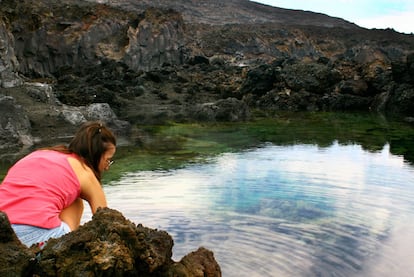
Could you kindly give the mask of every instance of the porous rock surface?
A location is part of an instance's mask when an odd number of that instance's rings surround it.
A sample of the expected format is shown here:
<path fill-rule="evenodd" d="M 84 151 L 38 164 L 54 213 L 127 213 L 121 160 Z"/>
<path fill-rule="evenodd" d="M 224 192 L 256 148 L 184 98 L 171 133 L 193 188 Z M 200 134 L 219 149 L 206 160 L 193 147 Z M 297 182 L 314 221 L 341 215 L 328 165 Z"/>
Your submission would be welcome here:
<path fill-rule="evenodd" d="M 173 239 L 167 232 L 148 228 L 141 225 L 137 225 L 127 219 L 118 211 L 108 208 L 100 208 L 90 221 L 86 223 L 77 230 L 56 239 L 49 239 L 42 250 L 35 246 L 28 248 L 19 241 L 12 229 L 5 213 L 0 212 L 0 276 L 7 276 L 149 276 L 192 276 L 209 277 L 221 276 L 221 270 L 211 251 L 202 247 L 190 253 L 177 262 L 172 260 Z"/>

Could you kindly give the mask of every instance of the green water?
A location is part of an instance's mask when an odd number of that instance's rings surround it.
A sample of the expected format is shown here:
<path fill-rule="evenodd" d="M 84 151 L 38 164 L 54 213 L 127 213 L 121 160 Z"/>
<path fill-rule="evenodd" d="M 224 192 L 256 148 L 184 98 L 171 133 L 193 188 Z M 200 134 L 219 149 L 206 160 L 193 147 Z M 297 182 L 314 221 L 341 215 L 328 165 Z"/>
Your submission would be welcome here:
<path fill-rule="evenodd" d="M 104 177 L 104 183 L 117 179 L 125 172 L 144 170 L 171 169 L 182 167 L 189 163 L 200 162 L 209 157 L 226 152 L 234 152 L 253 147 L 265 142 L 269 142 L 278 145 L 314 144 L 320 147 L 326 147 L 337 141 L 341 144 L 360 144 L 365 150 L 374 152 L 382 149 L 385 144 L 389 144 L 391 154 L 403 156 L 409 163 L 414 163 L 414 126 L 406 123 L 386 118 L 377 114 L 345 113 L 321 113 L 281 113 L 275 118 L 257 119 L 249 122 L 235 123 L 170 124 L 163 126 L 139 126 L 147 135 L 144 142 L 136 146 L 118 147 L 117 153 L 115 157 L 116 163 Z M 0 166 L 0 179 L 2 179 L 11 163 L 3 162 Z"/>
<path fill-rule="evenodd" d="M 364 150 L 375 152 L 383 149 L 384 145 L 389 144 L 391 154 L 403 156 L 409 162 L 414 163 L 414 127 L 406 123 L 392 120 L 373 114 L 329 113 L 296 113 L 290 114 L 284 113 L 275 118 L 259 119 L 250 122 L 238 123 L 184 124 L 171 124 L 167 126 L 147 126 L 143 129 L 150 134 L 150 138 L 142 145 L 134 147 L 119 147 L 115 158 L 117 162 L 105 177 L 104 182 L 116 179 L 125 172 L 144 170 L 168 169 L 179 168 L 189 163 L 199 163 L 212 156 L 227 152 L 236 152 L 268 142 L 278 145 L 313 144 L 322 147 L 327 147 L 336 142 L 340 144 L 357 144 L 362 146 Z"/>

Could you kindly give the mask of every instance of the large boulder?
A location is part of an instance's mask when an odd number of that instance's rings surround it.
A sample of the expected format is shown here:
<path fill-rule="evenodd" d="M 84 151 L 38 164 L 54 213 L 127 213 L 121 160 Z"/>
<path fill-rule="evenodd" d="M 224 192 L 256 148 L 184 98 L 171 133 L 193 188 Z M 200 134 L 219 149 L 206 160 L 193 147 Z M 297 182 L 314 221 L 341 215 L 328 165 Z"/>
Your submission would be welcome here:
<path fill-rule="evenodd" d="M 322 95 L 331 92 L 333 87 L 340 79 L 339 73 L 328 65 L 321 63 L 317 63 L 299 62 L 292 64 L 288 64 L 284 66 L 282 72 L 282 76 L 288 88 L 292 89 L 294 91 L 306 91 Z"/>
<path fill-rule="evenodd" d="M 0 213 L 0 227 L 2 231 L 0 235 L 0 272 L 4 276 L 135 276 L 180 276 L 209 277 L 221 276 L 221 270 L 211 251 L 201 247 L 197 250 L 183 257 L 181 261 L 176 262 L 171 259 L 172 255 L 173 240 L 169 234 L 165 232 L 144 227 L 140 224 L 136 225 L 127 219 L 118 211 L 107 208 L 100 208 L 90 221 L 86 223 L 77 230 L 69 233 L 57 239 L 49 239 L 42 250 L 33 245 L 30 249 L 22 245 L 15 235 L 4 213 Z"/>
<path fill-rule="evenodd" d="M 243 95 L 250 93 L 256 95 L 261 96 L 272 89 L 275 82 L 277 81 L 276 74 L 277 71 L 271 66 L 265 64 L 251 69 L 247 72 L 246 77 L 240 89 L 240 93 Z"/>
<path fill-rule="evenodd" d="M 199 104 L 191 107 L 189 113 L 193 114 L 192 117 L 200 121 L 216 122 L 235 122 L 248 120 L 250 116 L 250 112 L 248 107 L 244 101 L 239 100 L 235 98 L 228 98 L 226 99 L 222 99 L 215 102 Z"/>
<path fill-rule="evenodd" d="M 114 133 L 119 139 L 125 139 L 127 142 L 131 131 L 132 125 L 127 121 L 118 119 L 118 118 L 110 106 L 106 103 L 94 103 L 87 106 L 75 106 L 63 105 L 57 108 L 59 113 L 58 117 L 64 121 L 68 125 L 72 126 L 73 132 L 75 131 L 78 126 L 87 121 L 100 121 L 105 123 Z"/>

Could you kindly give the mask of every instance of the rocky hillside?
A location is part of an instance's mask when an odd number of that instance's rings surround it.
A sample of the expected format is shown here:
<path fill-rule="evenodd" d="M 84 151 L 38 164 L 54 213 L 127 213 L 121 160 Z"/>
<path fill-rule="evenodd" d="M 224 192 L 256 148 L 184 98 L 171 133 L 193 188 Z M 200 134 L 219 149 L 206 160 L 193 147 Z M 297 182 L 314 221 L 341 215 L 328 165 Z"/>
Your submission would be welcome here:
<path fill-rule="evenodd" d="M 368 30 L 341 19 L 315 13 L 275 8 L 245 0 L 173 1 L 162 0 L 156 1 L 111 0 L 89 1 L 68 0 L 60 1 L 0 0 L 0 148 L 8 149 L 68 136 L 80 122 L 91 119 L 104 120 L 121 135 L 132 136 L 137 125 L 162 123 L 169 120 L 180 121 L 235 121 L 246 120 L 258 113 L 270 116 L 281 110 L 299 111 L 344 110 L 372 111 L 402 116 L 411 120 L 414 115 L 414 36 L 398 33 L 392 30 Z"/>
<path fill-rule="evenodd" d="M 145 10 L 149 7 L 156 7 L 166 9 L 172 9 L 179 12 L 188 24 L 199 23 L 211 25 L 240 24 L 248 24 L 275 23 L 283 25 L 296 25 L 311 26 L 330 27 L 357 28 L 357 26 L 340 18 L 334 18 L 323 14 L 317 13 L 286 9 L 274 7 L 247 0 L 232 0 L 224 1 L 218 0 L 198 1 L 178 0 L 174 1 L 162 0 L 155 1 L 151 0 L 133 1 L 135 0 L 87 0 L 94 3 L 102 3 L 113 6 L 119 7 L 125 10 L 129 10 L 137 12 L 141 12 Z"/>

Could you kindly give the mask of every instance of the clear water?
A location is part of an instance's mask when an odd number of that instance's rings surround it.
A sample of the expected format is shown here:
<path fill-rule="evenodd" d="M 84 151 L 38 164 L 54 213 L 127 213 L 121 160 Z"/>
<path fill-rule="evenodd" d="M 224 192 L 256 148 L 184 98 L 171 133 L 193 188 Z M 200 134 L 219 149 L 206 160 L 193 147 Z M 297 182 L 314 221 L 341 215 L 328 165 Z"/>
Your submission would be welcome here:
<path fill-rule="evenodd" d="M 414 167 L 405 162 L 403 157 L 390 154 L 390 147 L 387 143 L 381 151 L 368 152 L 356 144 L 344 145 L 336 142 L 325 147 L 309 144 L 283 146 L 267 143 L 250 149 L 217 155 L 202 163 L 192 163 L 177 169 L 127 172 L 120 178 L 105 186 L 109 206 L 122 212 L 128 219 L 151 228 L 157 228 L 169 232 L 174 240 L 173 259 L 178 261 L 186 254 L 203 246 L 213 251 L 225 277 L 259 276 L 414 276 Z M 89 220 L 91 214 L 86 214 L 83 221 Z"/>

